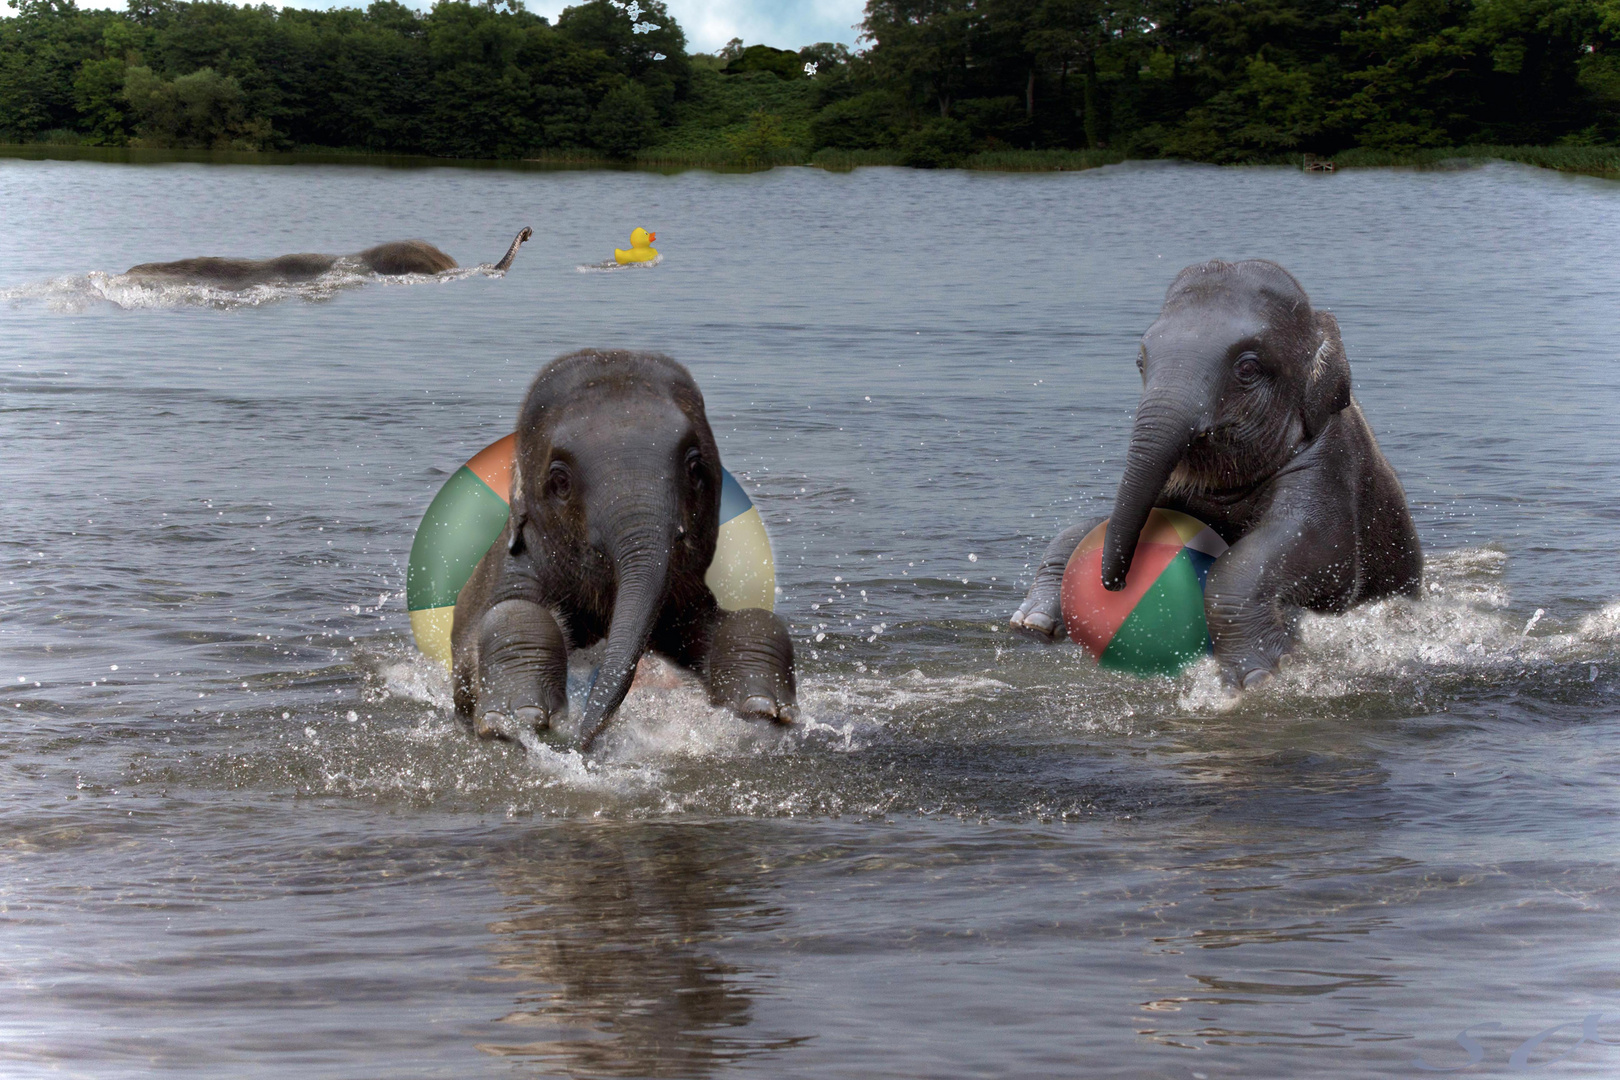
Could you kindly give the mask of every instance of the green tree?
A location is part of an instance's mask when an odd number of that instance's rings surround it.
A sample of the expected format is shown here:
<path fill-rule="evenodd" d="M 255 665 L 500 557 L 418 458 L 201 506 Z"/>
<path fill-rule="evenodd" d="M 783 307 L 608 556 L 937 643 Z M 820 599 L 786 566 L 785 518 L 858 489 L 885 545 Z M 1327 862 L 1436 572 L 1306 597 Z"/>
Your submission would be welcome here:
<path fill-rule="evenodd" d="M 728 61 L 723 70 L 727 74 L 739 74 L 756 71 L 772 73 L 781 79 L 788 80 L 805 77 L 804 62 L 797 52 L 756 44 L 743 49 L 738 55 Z"/>
<path fill-rule="evenodd" d="M 77 128 L 80 122 L 74 92 L 74 79 L 85 61 L 100 55 L 103 25 L 119 16 L 112 12 L 81 12 L 71 0 L 8 0 L 18 15 L 0 22 L 0 138 L 26 141 L 45 131 Z"/>
<path fill-rule="evenodd" d="M 637 83 L 625 81 L 607 93 L 591 115 L 587 133 L 593 145 L 614 157 L 628 158 L 652 142 L 657 130 L 657 114 L 645 89 Z"/>
<path fill-rule="evenodd" d="M 171 81 L 163 79 L 144 66 L 133 66 L 125 72 L 124 94 L 136 119 L 138 136 L 145 145 L 242 149 L 260 149 L 270 136 L 269 121 L 248 116 L 242 89 L 235 79 L 205 67 Z"/>
<path fill-rule="evenodd" d="M 84 61 L 74 79 L 73 88 L 80 125 L 87 130 L 93 144 L 123 146 L 128 140 L 131 128 L 131 117 L 128 100 L 124 93 L 126 80 L 126 62 L 120 57 L 107 57 L 102 59 Z"/>
<path fill-rule="evenodd" d="M 1354 132 L 1358 144 L 1378 149 L 1405 151 L 1421 147 L 1453 145 L 1470 134 L 1470 107 L 1478 101 L 1473 81 L 1474 51 L 1464 23 L 1470 8 L 1465 0 L 1408 0 L 1399 7 L 1384 5 L 1371 12 L 1356 29 L 1345 32 L 1344 39 L 1361 65 L 1347 77 L 1358 88 L 1341 103 L 1336 118 L 1340 125 Z"/>
<path fill-rule="evenodd" d="M 1071 71 L 1081 78 L 1083 129 L 1087 147 L 1101 146 L 1104 139 L 1098 66 L 1098 54 L 1105 44 L 1118 39 L 1108 17 L 1115 13 L 1100 0 L 1044 0 L 1031 4 L 1020 1 L 1023 35 L 1019 44 L 1029 59 L 1025 96 L 1027 117 L 1034 118 L 1038 72 L 1056 73 L 1056 90 L 1060 103 L 1068 98 Z"/>
<path fill-rule="evenodd" d="M 750 167 L 767 166 L 776 163 L 780 156 L 791 148 L 792 143 L 784 134 L 781 118 L 774 114 L 758 111 L 752 115 L 746 128 L 727 135 L 727 142 L 739 163 Z"/>
<path fill-rule="evenodd" d="M 941 119 L 948 117 L 952 103 L 960 97 L 968 84 L 973 51 L 971 39 L 978 25 L 978 12 L 972 0 L 868 0 L 862 38 L 873 42 L 872 62 L 880 79 L 906 89 L 921 101 L 932 103 Z"/>
<path fill-rule="evenodd" d="M 965 156 L 973 150 L 972 134 L 967 125 L 960 121 L 949 118 L 937 118 L 929 121 L 919 128 L 907 134 L 900 142 L 903 164 L 920 168 L 946 168 L 958 165 Z"/>

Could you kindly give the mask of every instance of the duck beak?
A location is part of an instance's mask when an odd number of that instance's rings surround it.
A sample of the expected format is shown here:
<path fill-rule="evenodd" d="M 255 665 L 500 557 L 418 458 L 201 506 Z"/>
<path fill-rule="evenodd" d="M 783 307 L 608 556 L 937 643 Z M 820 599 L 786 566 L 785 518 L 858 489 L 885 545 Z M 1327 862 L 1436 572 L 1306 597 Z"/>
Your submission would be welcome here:
<path fill-rule="evenodd" d="M 648 239 L 649 237 L 649 243 L 656 242 L 657 238 L 657 234 L 654 232 L 649 232 Z"/>

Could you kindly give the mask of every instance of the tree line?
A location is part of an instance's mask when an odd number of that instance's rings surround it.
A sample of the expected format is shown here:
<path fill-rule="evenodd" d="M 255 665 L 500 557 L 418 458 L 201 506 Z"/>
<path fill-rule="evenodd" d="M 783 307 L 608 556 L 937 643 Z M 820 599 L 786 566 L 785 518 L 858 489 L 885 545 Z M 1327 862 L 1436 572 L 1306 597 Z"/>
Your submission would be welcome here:
<path fill-rule="evenodd" d="M 928 104 L 936 115 L 929 122 L 941 142 L 993 139 L 1012 145 L 1115 148 L 1136 156 L 1174 156 L 1213 161 L 1261 160 L 1302 152 L 1331 153 L 1354 145 L 1395 152 L 1473 143 L 1609 145 L 1620 137 L 1620 3 L 1614 0 L 913 0 L 870 0 L 865 26 L 874 85 L 842 106 L 854 139 L 884 123 L 884 94 L 916 111 Z"/>
<path fill-rule="evenodd" d="M 688 55 L 682 31 L 659 0 L 587 0 L 550 21 L 526 11 L 521 0 L 440 0 L 424 13 L 392 0 L 332 11 L 239 6 L 217 0 L 130 0 L 127 11 L 81 10 L 70 0 L 9 0 L 16 14 L 0 20 L 0 141 L 266 149 L 333 148 L 460 157 L 518 158 L 564 150 L 627 159 L 702 125 L 738 124 L 718 101 L 791 100 L 809 122 L 795 125 L 758 109 L 731 141 L 801 142 L 800 150 L 889 151 L 919 166 L 947 164 L 977 150 L 1075 148 L 1233 163 L 1363 147 L 1396 153 L 1471 143 L 1600 146 L 1620 144 L 1620 0 L 868 0 L 860 51 L 823 43 L 795 51 L 733 42 L 717 56 Z"/>
<path fill-rule="evenodd" d="M 627 156 L 654 140 L 691 81 L 684 37 L 659 0 L 595 0 L 566 10 L 554 25 L 524 10 L 521 0 L 498 3 L 441 2 L 424 14 L 393 0 L 375 0 L 367 8 L 323 11 L 244 6 L 210 0 L 131 0 L 127 12 L 77 9 L 72 0 L 11 0 L 18 13 L 0 24 L 0 137 L 14 142 L 66 136 L 106 145 L 194 146 L 241 149 L 323 147 L 461 157 L 516 157 L 551 148 L 590 148 L 609 156 Z"/>

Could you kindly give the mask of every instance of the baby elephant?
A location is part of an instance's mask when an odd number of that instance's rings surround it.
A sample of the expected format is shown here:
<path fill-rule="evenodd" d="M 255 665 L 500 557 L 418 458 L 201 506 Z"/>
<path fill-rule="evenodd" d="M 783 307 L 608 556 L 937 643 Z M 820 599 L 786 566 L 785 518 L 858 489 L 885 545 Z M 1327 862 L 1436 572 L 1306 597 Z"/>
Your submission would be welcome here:
<path fill-rule="evenodd" d="M 1227 686 L 1249 689 L 1269 680 L 1293 645 L 1299 611 L 1337 612 L 1392 594 L 1418 595 L 1423 556 L 1402 488 L 1352 395 L 1349 366 L 1334 316 L 1314 311 L 1301 285 L 1275 262 L 1254 260 L 1235 263 L 1211 262 L 1186 268 L 1171 284 L 1159 318 L 1142 338 L 1138 364 L 1145 384 L 1104 545 L 1101 569 L 1104 588 L 1122 590 L 1146 516 L 1155 505 L 1185 512 L 1207 523 L 1232 546 L 1214 562 L 1207 577 L 1204 606 L 1216 658 Z M 1081 539 L 1099 522 L 1095 519 L 1064 530 L 1048 547 L 1027 597 L 1011 619 L 1012 626 L 1054 638 L 1064 633 L 1058 598 L 1064 568 Z"/>
<path fill-rule="evenodd" d="M 519 724 L 543 731 L 566 707 L 567 652 L 606 639 L 605 654 L 583 710 L 583 746 L 588 750 L 626 696 L 640 657 L 650 648 L 701 675 L 713 701 L 746 716 L 789 722 L 797 715 L 793 647 L 784 621 L 763 608 L 723 612 L 703 579 L 716 550 L 721 493 L 721 462 L 699 390 L 686 368 L 662 354 L 587 350 L 561 357 L 539 372 L 521 406 L 507 527 L 476 567 L 456 602 L 452 638 L 455 707 L 484 737 L 513 737 Z"/>
<path fill-rule="evenodd" d="M 164 263 L 143 263 L 130 268 L 126 274 L 137 277 L 170 279 L 191 284 L 211 285 L 229 289 L 243 289 L 254 285 L 307 282 L 331 270 L 341 262 L 381 275 L 436 274 L 459 267 L 455 260 L 436 247 L 421 240 L 387 242 L 350 256 L 302 253 L 261 260 L 213 257 L 199 257 Z M 490 273 L 504 273 L 511 265 L 520 246 L 532 236 L 531 228 L 525 227 L 515 237 L 502 260 L 490 267 Z"/>

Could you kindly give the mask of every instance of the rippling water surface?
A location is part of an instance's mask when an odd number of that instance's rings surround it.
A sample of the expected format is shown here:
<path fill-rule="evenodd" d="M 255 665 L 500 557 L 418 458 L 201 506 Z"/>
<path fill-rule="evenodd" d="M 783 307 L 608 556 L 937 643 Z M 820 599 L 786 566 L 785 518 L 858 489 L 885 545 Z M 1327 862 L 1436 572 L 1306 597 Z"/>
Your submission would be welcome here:
<path fill-rule="evenodd" d="M 1135 167 L 1041 176 L 792 169 L 742 175 L 0 162 L 0 501 L 0 926 L 0 1070 L 9 1075 L 804 1077 L 1358 1077 L 1423 1075 L 1414 1059 L 1479 1075 L 1611 1076 L 1620 1073 L 1620 720 L 1620 390 L 1620 186 L 1515 167 L 1425 173 Z M 688 364 L 703 387 L 726 465 L 749 487 L 775 540 L 783 614 L 797 635 L 805 723 L 770 731 L 713 711 L 691 687 L 636 691 L 600 755 L 476 743 L 449 713 L 446 678 L 410 646 L 403 573 L 416 521 L 450 471 L 511 426 L 525 384 L 549 358 L 584 345 L 658 348 Z M 1134 347 L 1175 271 L 1196 259 L 1277 258 L 1341 321 L 1363 407 L 1406 485 L 1427 553 L 1426 595 L 1307 622 L 1300 661 L 1275 684 L 1225 709 L 1207 664 L 1177 681 L 1137 681 L 1003 630 L 1048 536 L 1111 502 L 1137 392 Z M 154 290 L 119 277 L 132 263 L 194 256 L 349 250 L 420 235 L 471 266 L 497 258 L 522 224 L 536 231 L 508 276 L 384 283 L 341 274 L 296 290 Z M 631 272 L 590 273 L 638 224 L 657 231 L 663 262 Z"/>

